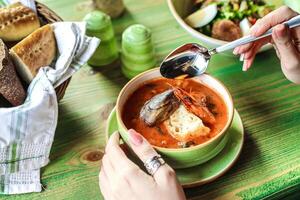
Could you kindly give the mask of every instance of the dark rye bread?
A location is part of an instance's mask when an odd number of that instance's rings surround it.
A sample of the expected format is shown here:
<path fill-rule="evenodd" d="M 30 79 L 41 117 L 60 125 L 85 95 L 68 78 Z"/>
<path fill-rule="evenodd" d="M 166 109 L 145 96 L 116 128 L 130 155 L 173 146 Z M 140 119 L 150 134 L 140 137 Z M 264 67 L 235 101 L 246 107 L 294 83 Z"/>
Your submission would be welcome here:
<path fill-rule="evenodd" d="M 14 106 L 16 106 L 21 105 L 24 101 L 26 97 L 26 94 L 24 89 L 19 78 L 18 77 L 14 66 L 7 48 L 2 40 L 0 38 L 0 94 L 6 99 Z"/>

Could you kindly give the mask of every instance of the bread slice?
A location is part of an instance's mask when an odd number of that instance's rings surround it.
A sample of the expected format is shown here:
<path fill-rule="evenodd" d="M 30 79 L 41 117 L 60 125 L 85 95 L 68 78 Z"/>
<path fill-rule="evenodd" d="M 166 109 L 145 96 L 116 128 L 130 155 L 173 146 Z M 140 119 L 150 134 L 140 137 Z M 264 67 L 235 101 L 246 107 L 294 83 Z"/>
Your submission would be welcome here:
<path fill-rule="evenodd" d="M 13 47 L 11 48 L 10 53 L 16 66 L 17 70 L 24 81 L 25 81 L 29 84 L 33 79 L 36 75 L 41 67 L 47 66 L 51 64 L 56 55 L 56 42 L 52 27 L 49 25 L 45 25 L 35 31 Z"/>
<path fill-rule="evenodd" d="M 165 127 L 172 136 L 173 137 L 179 141 L 183 142 L 187 142 L 191 141 L 196 138 L 201 136 L 205 136 L 210 133 L 210 128 L 206 127 L 203 123 L 201 119 L 192 113 L 188 112 L 182 103 L 177 110 L 171 115 L 169 119 L 164 122 Z"/>
<path fill-rule="evenodd" d="M 0 94 L 2 94 L 4 98 L 8 100 L 13 106 L 17 106 L 22 104 L 26 98 L 26 94 L 24 89 L 15 70 L 15 66 L 14 66 L 9 54 L 8 50 L 3 41 L 0 38 Z"/>
<path fill-rule="evenodd" d="M 39 19 L 37 15 L 34 11 L 27 7 L 26 7 L 19 3 L 17 3 L 8 7 L 0 9 L 0 38 L 5 41 L 18 41 L 24 38 L 34 31 L 40 27 L 40 23 Z"/>

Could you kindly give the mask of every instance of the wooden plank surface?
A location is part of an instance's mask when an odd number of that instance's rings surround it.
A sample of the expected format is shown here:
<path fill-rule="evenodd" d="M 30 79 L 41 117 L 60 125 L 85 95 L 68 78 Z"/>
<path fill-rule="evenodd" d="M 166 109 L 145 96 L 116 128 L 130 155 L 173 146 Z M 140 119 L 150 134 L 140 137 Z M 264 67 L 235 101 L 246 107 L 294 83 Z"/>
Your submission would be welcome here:
<path fill-rule="evenodd" d="M 229 89 L 234 99 L 235 106 L 240 113 L 244 122 L 246 134 L 245 143 L 241 156 L 232 169 L 219 179 L 210 184 L 186 190 L 187 198 L 192 199 L 259 199 L 265 197 L 288 197 L 295 198 L 300 184 L 300 125 L 300 87 L 287 81 L 281 73 L 280 66 L 273 50 L 258 55 L 252 70 L 246 73 L 241 71 L 241 63 L 235 57 L 221 56 L 214 57 L 210 66 L 209 72 L 224 82 Z M 119 65 L 111 67 L 101 68 L 97 72 L 87 65 L 74 76 L 68 89 L 65 97 L 59 104 L 60 115 L 54 142 L 51 153 L 51 163 L 42 170 L 42 183 L 46 189 L 41 193 L 7 196 L 0 196 L 1 199 L 30 199 L 34 200 L 45 199 L 76 199 L 81 200 L 102 199 L 98 187 L 98 178 L 99 166 L 105 144 L 104 132 L 106 120 L 120 90 L 127 81 L 121 74 Z M 182 30 L 171 15 L 164 0 L 125 0 L 127 11 L 123 17 L 113 21 L 114 26 L 119 43 L 122 31 L 128 26 L 135 23 L 141 23 L 147 26 L 152 30 L 157 59 L 159 61 L 171 50 L 183 43 L 197 41 Z M 87 5 L 89 1 L 71 0 L 41 0 L 65 20 L 81 20 L 88 10 Z"/>

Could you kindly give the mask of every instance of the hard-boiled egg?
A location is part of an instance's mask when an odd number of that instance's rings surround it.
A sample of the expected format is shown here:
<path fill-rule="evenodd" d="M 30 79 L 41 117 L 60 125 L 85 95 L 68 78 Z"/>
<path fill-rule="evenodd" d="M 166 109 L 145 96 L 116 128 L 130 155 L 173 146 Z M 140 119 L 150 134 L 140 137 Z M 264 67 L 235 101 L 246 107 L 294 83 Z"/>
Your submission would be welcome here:
<path fill-rule="evenodd" d="M 241 20 L 239 25 L 241 29 L 244 36 L 249 34 L 251 26 L 251 24 L 247 18 L 244 18 L 242 21 Z"/>
<path fill-rule="evenodd" d="M 215 4 L 210 4 L 212 5 L 208 5 L 208 6 L 201 9 L 188 16 L 185 20 L 185 22 L 191 26 L 191 27 L 195 28 L 199 28 L 204 26 L 210 23 L 216 16 L 218 11 L 217 9 L 217 5 Z"/>

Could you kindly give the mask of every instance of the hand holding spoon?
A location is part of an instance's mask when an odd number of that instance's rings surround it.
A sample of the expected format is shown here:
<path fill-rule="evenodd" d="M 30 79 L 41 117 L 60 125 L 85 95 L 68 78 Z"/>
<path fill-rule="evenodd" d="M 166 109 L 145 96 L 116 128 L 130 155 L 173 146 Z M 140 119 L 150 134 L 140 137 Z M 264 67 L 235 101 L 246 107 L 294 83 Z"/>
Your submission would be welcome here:
<path fill-rule="evenodd" d="M 181 46 L 176 49 L 164 59 L 160 66 L 160 71 L 162 76 L 168 78 L 176 78 L 182 76 L 187 77 L 191 77 L 198 76 L 204 73 L 207 68 L 212 55 L 226 51 L 248 43 L 250 43 L 269 36 L 272 35 L 273 28 L 272 28 L 262 35 L 258 37 L 250 36 L 245 36 L 237 40 L 228 43 L 219 47 L 209 50 L 205 47 L 195 43 L 189 43 Z M 287 21 L 283 24 L 291 28 L 296 27 L 300 25 L 300 15 L 299 15 Z"/>

